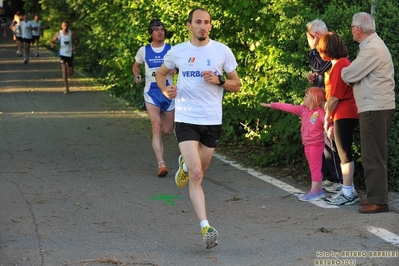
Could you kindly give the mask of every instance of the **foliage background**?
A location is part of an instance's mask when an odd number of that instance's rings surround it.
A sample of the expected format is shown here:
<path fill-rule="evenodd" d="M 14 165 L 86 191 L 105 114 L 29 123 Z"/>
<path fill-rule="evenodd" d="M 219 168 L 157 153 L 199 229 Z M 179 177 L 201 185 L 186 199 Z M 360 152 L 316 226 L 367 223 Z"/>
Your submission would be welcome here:
<path fill-rule="evenodd" d="M 296 116 L 260 107 L 259 102 L 281 101 L 297 104 L 302 103 L 304 89 L 310 85 L 305 78 L 310 69 L 307 59 L 309 49 L 305 35 L 306 23 L 316 18 L 324 20 L 330 29 L 340 34 L 348 47 L 351 59 L 355 58 L 358 44 L 353 41 L 349 25 L 354 13 L 362 11 L 371 12 L 371 2 L 375 2 L 377 31 L 390 49 L 396 69 L 399 69 L 399 36 L 395 34 L 398 23 L 399 1 L 393 0 L 254 0 L 226 0 L 176 1 L 156 0 L 24 0 L 24 9 L 32 14 L 40 12 L 43 22 L 51 27 L 45 35 L 44 40 L 49 40 L 60 27 L 61 20 L 71 21 L 71 28 L 79 35 L 81 42 L 76 54 L 78 65 L 94 75 L 117 97 L 125 98 L 132 106 L 140 107 L 142 102 L 142 85 L 134 84 L 131 69 L 137 49 L 148 42 L 147 28 L 151 18 L 161 18 L 168 30 L 168 42 L 174 44 L 188 40 L 189 36 L 185 23 L 190 9 L 200 6 L 208 9 L 212 15 L 213 26 L 211 38 L 227 44 L 236 56 L 239 65 L 238 72 L 243 84 L 242 89 L 239 93 L 232 94 L 226 93 L 224 100 L 224 120 L 222 145 L 229 145 L 231 155 L 243 153 L 241 147 L 252 151 L 245 156 L 253 165 L 264 166 L 283 166 L 295 164 L 303 165 L 303 169 L 307 169 L 300 137 L 300 122 Z M 389 143 L 389 186 L 391 191 L 399 191 L 399 127 L 399 118 L 396 112 Z M 357 160 L 356 167 L 356 182 L 362 184 L 362 170 L 360 159 L 359 139 L 357 134 L 354 146 Z M 398 85 L 399 81 L 397 71 L 394 76 Z"/>

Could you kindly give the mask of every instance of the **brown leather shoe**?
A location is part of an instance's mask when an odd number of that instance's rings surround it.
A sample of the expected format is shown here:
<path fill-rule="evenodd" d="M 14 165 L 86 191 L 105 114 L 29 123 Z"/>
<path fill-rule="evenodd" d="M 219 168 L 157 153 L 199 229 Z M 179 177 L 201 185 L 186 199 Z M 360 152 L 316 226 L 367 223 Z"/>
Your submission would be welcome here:
<path fill-rule="evenodd" d="M 374 213 L 385 212 L 389 212 L 389 209 L 387 204 L 368 204 L 361 207 L 360 207 L 358 211 L 361 213 Z"/>

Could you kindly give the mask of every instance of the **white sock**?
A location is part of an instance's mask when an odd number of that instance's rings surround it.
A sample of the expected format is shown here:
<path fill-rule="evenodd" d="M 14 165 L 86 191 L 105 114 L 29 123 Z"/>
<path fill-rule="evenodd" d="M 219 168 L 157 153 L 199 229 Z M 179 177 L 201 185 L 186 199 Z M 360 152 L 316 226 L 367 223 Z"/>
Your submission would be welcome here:
<path fill-rule="evenodd" d="M 352 184 L 351 188 L 352 192 L 356 191 L 355 188 L 354 184 Z"/>
<path fill-rule="evenodd" d="M 342 189 L 343 194 L 348 197 L 352 197 L 352 186 L 343 186 Z"/>
<path fill-rule="evenodd" d="M 187 173 L 188 171 L 185 161 L 182 166 L 184 172 Z"/>
<path fill-rule="evenodd" d="M 202 220 L 200 223 L 201 229 L 206 226 L 209 226 L 209 224 L 208 220 Z"/>

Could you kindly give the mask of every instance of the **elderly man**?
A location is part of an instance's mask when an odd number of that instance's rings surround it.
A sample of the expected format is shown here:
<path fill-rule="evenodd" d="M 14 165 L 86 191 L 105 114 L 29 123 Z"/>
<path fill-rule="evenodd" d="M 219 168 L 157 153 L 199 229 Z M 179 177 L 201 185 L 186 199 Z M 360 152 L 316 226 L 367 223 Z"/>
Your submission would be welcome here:
<path fill-rule="evenodd" d="M 375 31 L 375 22 L 373 17 L 367 13 L 361 12 L 354 15 L 352 20 L 351 27 L 353 39 L 360 44 L 358 55 L 351 65 L 343 69 L 341 75 L 343 80 L 350 84 L 354 84 L 354 95 L 359 114 L 360 133 L 361 141 L 361 154 L 364 171 L 364 177 L 366 185 L 366 191 L 367 199 L 360 202 L 363 206 L 359 208 L 359 213 L 369 213 L 388 212 L 388 181 L 387 172 L 388 150 L 388 136 L 395 109 L 394 76 L 394 68 L 390 52 L 384 42 Z"/>

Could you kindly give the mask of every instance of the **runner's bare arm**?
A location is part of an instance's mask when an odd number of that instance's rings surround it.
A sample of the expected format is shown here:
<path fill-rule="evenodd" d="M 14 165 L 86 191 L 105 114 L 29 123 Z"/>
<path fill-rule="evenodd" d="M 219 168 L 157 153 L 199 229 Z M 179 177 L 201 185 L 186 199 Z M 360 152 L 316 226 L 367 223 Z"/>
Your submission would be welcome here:
<path fill-rule="evenodd" d="M 224 83 L 223 86 L 224 89 L 231 92 L 235 92 L 239 91 L 241 87 L 241 83 L 240 79 L 236 70 L 233 71 L 227 74 L 227 78 Z"/>
<path fill-rule="evenodd" d="M 76 34 L 74 33 L 76 32 L 72 32 L 72 36 L 75 41 L 73 48 L 74 52 L 75 51 L 80 41 L 80 40 Z"/>
<path fill-rule="evenodd" d="M 54 36 L 50 42 L 51 49 L 52 48 L 53 48 L 55 44 L 56 40 L 57 41 L 59 37 L 59 32 L 57 32 Z"/>
<path fill-rule="evenodd" d="M 156 75 L 156 81 L 158 86 L 163 93 L 167 98 L 172 99 L 176 97 L 177 93 L 177 86 L 173 84 L 166 86 L 167 75 L 170 73 L 171 69 L 169 69 L 164 65 L 166 64 L 162 64 L 160 68 L 157 70 Z"/>
<path fill-rule="evenodd" d="M 133 66 L 132 67 L 132 72 L 134 76 L 134 82 L 137 84 L 141 82 L 141 80 L 140 69 L 142 64 L 138 63 L 139 62 L 134 62 Z"/>
<path fill-rule="evenodd" d="M 213 72 L 214 71 L 209 70 L 207 71 L 203 71 L 201 74 L 205 81 L 212 84 L 218 85 L 222 87 L 226 90 L 232 92 L 236 92 L 240 90 L 241 84 L 239 77 L 235 69 L 233 72 L 227 73 L 227 79 L 224 79 L 224 83 L 221 83 L 221 81 L 217 75 Z"/>

